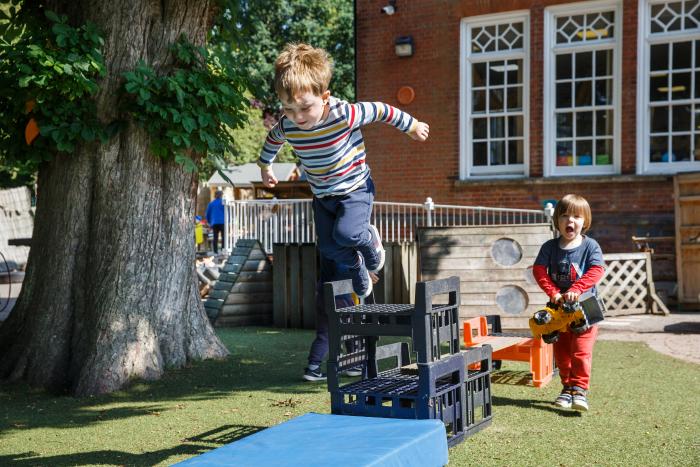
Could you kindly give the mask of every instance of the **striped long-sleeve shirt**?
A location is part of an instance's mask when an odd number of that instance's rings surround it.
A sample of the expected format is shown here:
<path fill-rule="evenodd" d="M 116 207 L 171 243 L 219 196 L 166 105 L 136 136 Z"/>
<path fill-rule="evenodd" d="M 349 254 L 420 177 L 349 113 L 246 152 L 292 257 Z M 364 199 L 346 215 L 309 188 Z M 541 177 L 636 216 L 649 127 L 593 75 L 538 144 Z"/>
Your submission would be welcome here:
<path fill-rule="evenodd" d="M 329 101 L 329 113 L 326 119 L 313 128 L 307 130 L 301 129 L 284 115 L 269 132 L 257 164 L 263 167 L 271 165 L 285 141 L 290 144 L 299 158 L 315 196 L 341 195 L 351 192 L 363 183 L 369 175 L 369 170 L 365 161 L 366 155 L 363 137 L 360 130 L 361 126 L 374 122 L 385 122 L 404 132 L 410 132 L 418 122 L 407 113 L 387 104 L 379 102 L 361 102 L 353 104 L 331 97 Z"/>

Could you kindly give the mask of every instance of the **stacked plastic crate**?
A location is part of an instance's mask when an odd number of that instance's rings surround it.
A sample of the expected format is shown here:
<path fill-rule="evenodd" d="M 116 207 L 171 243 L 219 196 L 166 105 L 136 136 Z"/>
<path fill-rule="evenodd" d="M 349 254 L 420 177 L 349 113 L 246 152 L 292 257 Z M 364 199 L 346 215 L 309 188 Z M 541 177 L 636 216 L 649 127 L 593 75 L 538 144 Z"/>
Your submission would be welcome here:
<path fill-rule="evenodd" d="M 324 299 L 329 321 L 328 387 L 331 394 L 332 414 L 412 419 L 440 419 L 445 423 L 449 445 L 457 444 L 467 436 L 488 426 L 492 419 L 490 383 L 491 347 L 487 346 L 460 351 L 459 322 L 459 278 L 450 278 L 417 283 L 415 304 L 367 304 L 344 308 L 336 308 L 334 297 L 352 292 L 351 281 L 342 281 L 325 284 Z M 386 336 L 410 338 L 416 363 L 411 363 L 408 341 L 379 346 L 379 338 Z M 345 380 L 345 372 L 362 366 L 362 377 Z M 447 304 L 435 304 L 434 297 L 448 295 Z"/>

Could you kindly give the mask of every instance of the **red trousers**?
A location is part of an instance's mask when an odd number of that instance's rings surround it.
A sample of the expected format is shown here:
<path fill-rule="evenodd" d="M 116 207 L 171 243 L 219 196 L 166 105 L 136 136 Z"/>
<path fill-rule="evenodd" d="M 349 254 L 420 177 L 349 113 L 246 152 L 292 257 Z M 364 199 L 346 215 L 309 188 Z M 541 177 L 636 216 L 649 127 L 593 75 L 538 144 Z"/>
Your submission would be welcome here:
<path fill-rule="evenodd" d="M 598 332 L 598 326 L 594 326 L 579 335 L 572 332 L 562 332 L 559 336 L 559 340 L 553 346 L 555 360 L 559 371 L 563 386 L 576 386 L 584 390 L 588 390 L 591 371 L 592 355 L 593 348 Z"/>

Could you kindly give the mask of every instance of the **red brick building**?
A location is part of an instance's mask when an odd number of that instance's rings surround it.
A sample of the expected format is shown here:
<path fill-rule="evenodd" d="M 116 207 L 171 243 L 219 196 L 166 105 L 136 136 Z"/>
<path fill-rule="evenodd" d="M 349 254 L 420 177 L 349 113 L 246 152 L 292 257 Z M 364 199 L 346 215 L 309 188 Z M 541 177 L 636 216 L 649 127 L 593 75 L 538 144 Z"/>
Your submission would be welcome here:
<path fill-rule="evenodd" d="M 422 145 L 380 124 L 363 129 L 379 200 L 421 202 L 430 195 L 436 203 L 540 209 L 544 202 L 572 192 L 585 196 L 592 205 L 594 221 L 591 233 L 607 252 L 635 251 L 632 235 L 674 236 L 673 176 L 677 173 L 700 170 L 700 0 L 601 0 L 578 2 L 547 0 L 356 0 L 357 100 L 381 100 L 398 106 L 430 124 L 430 139 Z M 406 85 L 414 90 L 414 101 L 400 105 L 397 91 Z M 413 56 L 398 57 L 395 49 L 396 42 L 412 42 Z M 381 10 L 386 5 L 395 5 L 395 13 L 388 15 Z M 672 253 L 673 243 L 656 247 Z M 661 266 L 673 276 L 674 265 Z"/>

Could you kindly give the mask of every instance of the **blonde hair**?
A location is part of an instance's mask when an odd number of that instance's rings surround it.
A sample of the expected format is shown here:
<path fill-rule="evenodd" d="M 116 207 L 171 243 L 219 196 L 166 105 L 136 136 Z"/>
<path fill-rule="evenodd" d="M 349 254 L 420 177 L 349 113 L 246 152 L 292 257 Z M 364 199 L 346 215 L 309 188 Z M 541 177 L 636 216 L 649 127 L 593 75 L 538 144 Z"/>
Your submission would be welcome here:
<path fill-rule="evenodd" d="M 570 214 L 579 215 L 584 218 L 584 223 L 582 231 L 584 233 L 590 228 L 592 221 L 592 215 L 590 206 L 587 200 L 582 196 L 574 194 L 566 194 L 556 205 L 553 216 L 556 223 L 560 216 L 566 214 Z"/>
<path fill-rule="evenodd" d="M 332 74 L 332 60 L 325 50 L 302 43 L 288 43 L 275 61 L 275 71 L 274 86 L 279 98 L 284 101 L 289 100 L 299 93 L 310 92 L 318 96 L 322 95 L 328 88 Z"/>

